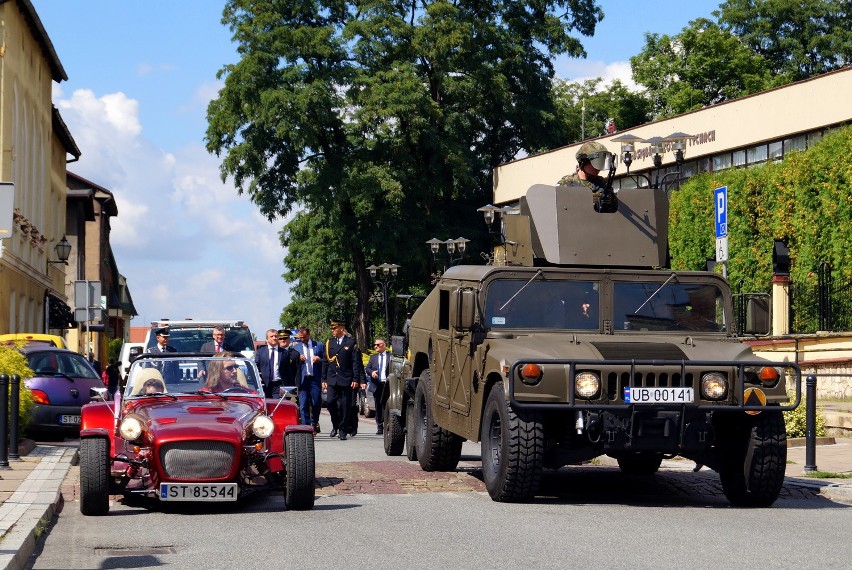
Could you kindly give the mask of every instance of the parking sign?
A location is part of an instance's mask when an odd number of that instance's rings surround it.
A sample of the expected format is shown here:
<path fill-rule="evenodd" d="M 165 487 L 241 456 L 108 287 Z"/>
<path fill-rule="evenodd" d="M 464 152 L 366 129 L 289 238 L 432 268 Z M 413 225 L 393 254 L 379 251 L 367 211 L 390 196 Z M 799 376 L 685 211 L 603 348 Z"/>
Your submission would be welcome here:
<path fill-rule="evenodd" d="M 721 238 L 727 236 L 727 187 L 723 186 L 715 189 L 714 193 L 715 201 L 715 218 L 716 238 Z"/>

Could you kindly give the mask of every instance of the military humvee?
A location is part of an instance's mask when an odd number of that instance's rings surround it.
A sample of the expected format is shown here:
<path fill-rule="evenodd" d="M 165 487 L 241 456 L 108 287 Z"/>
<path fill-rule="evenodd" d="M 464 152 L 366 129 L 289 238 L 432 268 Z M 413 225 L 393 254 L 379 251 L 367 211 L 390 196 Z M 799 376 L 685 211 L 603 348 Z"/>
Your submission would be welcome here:
<path fill-rule="evenodd" d="M 735 335 L 731 291 L 725 279 L 713 272 L 685 272 L 659 269 L 667 265 L 667 198 L 661 190 L 644 189 L 622 190 L 606 209 L 596 209 L 596 197 L 585 187 L 535 185 L 521 199 L 516 213 L 502 216 L 502 245 L 494 265 L 450 267 L 413 315 L 403 343 L 395 351 L 386 415 L 385 450 L 399 455 L 405 439 L 409 455 L 427 471 L 456 469 L 464 439 L 481 443 L 483 479 L 491 497 L 497 501 L 526 501 L 536 494 L 543 469 L 579 463 L 605 454 L 615 459 L 623 473 L 654 474 L 664 458 L 679 455 L 718 471 L 726 498 L 736 506 L 771 506 L 782 488 L 786 459 L 786 437 L 782 411 L 795 408 L 801 399 L 801 372 L 794 363 L 760 360 Z M 747 323 L 768 323 L 768 309 L 757 304 L 748 308 Z"/>

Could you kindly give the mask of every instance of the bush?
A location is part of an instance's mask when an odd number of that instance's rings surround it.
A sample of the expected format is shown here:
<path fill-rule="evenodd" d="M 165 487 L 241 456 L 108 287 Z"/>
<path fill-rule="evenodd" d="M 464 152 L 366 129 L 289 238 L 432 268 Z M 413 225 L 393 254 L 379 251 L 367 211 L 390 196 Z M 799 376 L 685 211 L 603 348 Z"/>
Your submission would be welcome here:
<path fill-rule="evenodd" d="M 34 410 L 32 394 L 28 388 L 23 384 L 25 380 L 30 378 L 35 374 L 28 366 L 27 358 L 13 346 L 0 346 L 0 374 L 6 374 L 10 376 L 16 374 L 21 377 L 20 390 L 19 413 L 19 424 L 18 433 L 21 434 L 25 433 L 26 429 L 32 418 Z"/>
<path fill-rule="evenodd" d="M 784 412 L 785 427 L 788 438 L 800 438 L 806 436 L 806 400 L 803 398 L 800 405 L 794 410 Z M 826 436 L 825 418 L 822 407 L 816 407 L 816 436 Z"/>

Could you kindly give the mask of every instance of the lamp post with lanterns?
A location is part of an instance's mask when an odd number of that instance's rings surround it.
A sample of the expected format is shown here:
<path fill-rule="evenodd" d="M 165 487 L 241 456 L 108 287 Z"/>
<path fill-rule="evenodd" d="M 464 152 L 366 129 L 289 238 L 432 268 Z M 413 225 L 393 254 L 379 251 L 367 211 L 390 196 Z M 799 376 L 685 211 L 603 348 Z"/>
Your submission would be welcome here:
<path fill-rule="evenodd" d="M 469 240 L 463 237 L 453 239 L 441 240 L 433 238 L 424 243 L 429 244 L 433 260 L 433 264 L 436 268 L 438 264 L 438 257 L 441 251 L 442 244 L 444 246 L 447 256 L 447 263 L 442 271 L 433 273 L 432 276 L 432 284 L 434 284 L 440 276 L 446 269 L 459 263 L 464 256 Z"/>
<path fill-rule="evenodd" d="M 680 167 L 684 161 L 684 154 L 687 142 L 696 137 L 682 132 L 676 132 L 664 137 L 655 136 L 645 139 L 628 133 L 618 136 L 610 141 L 620 143 L 621 160 L 625 165 L 629 176 L 644 178 L 649 188 L 667 191 L 676 181 L 680 174 Z M 638 173 L 630 174 L 630 167 L 634 159 L 636 151 L 636 143 L 644 143 L 650 145 L 649 150 L 653 154 L 652 161 L 657 173 L 653 182 L 648 175 Z M 669 149 L 674 152 L 674 158 L 679 170 L 665 174 L 661 179 L 658 172 L 662 166 L 662 157 Z M 674 176 L 675 178 L 667 182 L 669 176 Z"/>
<path fill-rule="evenodd" d="M 383 263 L 379 265 L 371 265 L 367 267 L 371 277 L 376 284 L 381 288 L 384 306 L 386 333 L 389 337 L 392 334 L 388 299 L 388 291 L 391 285 L 396 279 L 400 265 L 388 263 Z"/>

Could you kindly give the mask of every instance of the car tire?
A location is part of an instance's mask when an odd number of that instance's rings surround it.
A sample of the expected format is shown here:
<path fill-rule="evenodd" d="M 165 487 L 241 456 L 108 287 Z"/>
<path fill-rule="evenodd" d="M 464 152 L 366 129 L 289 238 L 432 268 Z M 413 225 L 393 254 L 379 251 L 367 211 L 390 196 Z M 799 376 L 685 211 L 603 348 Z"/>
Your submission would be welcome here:
<path fill-rule="evenodd" d="M 449 471 L 455 469 L 460 459 L 463 439 L 457 435 L 439 427 L 434 421 L 432 411 L 431 376 L 427 369 L 420 376 L 415 393 L 415 446 L 418 460 L 423 471 Z"/>
<path fill-rule="evenodd" d="M 530 413 L 526 414 L 516 413 L 505 399 L 502 381 L 492 386 L 487 398 L 481 424 L 481 449 L 483 480 L 491 498 L 499 502 L 521 502 L 530 500 L 537 492 L 543 470 L 544 434 L 543 424 L 540 414 Z"/>
<path fill-rule="evenodd" d="M 617 462 L 620 469 L 624 474 L 634 476 L 645 476 L 655 474 L 658 470 L 663 459 L 661 454 L 655 453 L 634 453 L 632 454 L 621 455 L 616 457 Z"/>
<path fill-rule="evenodd" d="M 304 432 L 292 432 L 285 435 L 286 476 L 285 489 L 285 504 L 288 510 L 309 510 L 313 508 L 315 500 L 315 459 L 314 438 L 312 433 Z"/>
<path fill-rule="evenodd" d="M 776 501 L 782 488 L 785 474 L 787 450 L 785 425 L 782 411 L 765 410 L 757 415 L 726 416 L 730 420 L 738 420 L 732 428 L 720 434 L 719 454 L 726 459 L 719 471 L 722 488 L 732 506 L 745 507 L 769 507 Z"/>
<path fill-rule="evenodd" d="M 398 456 L 402 454 L 405 443 L 405 433 L 400 416 L 391 412 L 388 401 L 385 402 L 383 414 L 384 422 L 383 439 L 384 437 L 384 449 L 387 456 Z"/>
<path fill-rule="evenodd" d="M 358 398 L 358 414 L 366 417 L 366 398 L 363 393 L 359 393 Z"/>
<path fill-rule="evenodd" d="M 417 455 L 414 437 L 414 427 L 417 422 L 415 418 L 415 409 L 412 402 L 408 402 L 406 406 L 406 421 L 405 425 L 406 453 L 407 459 L 411 461 L 417 461 Z"/>
<path fill-rule="evenodd" d="M 83 515 L 90 516 L 99 516 L 106 515 L 109 510 L 109 445 L 106 439 L 89 437 L 81 440 L 79 453 L 80 477 L 80 510 Z"/>

